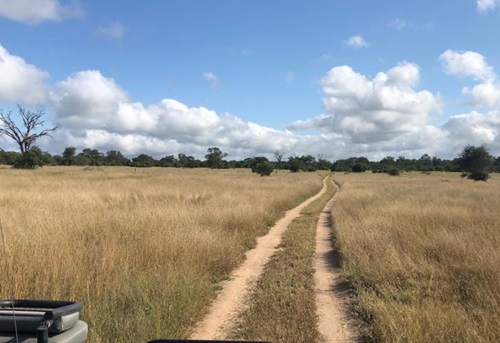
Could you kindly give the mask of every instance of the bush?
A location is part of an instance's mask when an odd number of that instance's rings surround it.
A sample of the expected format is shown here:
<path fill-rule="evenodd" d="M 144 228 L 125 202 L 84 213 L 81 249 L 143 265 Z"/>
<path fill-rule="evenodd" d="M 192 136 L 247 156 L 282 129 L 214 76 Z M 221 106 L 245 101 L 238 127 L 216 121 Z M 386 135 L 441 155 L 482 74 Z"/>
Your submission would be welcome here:
<path fill-rule="evenodd" d="M 34 169 L 38 166 L 44 166 L 44 159 L 43 152 L 36 146 L 25 152 L 14 162 L 13 167 L 19 169 Z"/>
<path fill-rule="evenodd" d="M 489 173 L 484 171 L 476 171 L 478 172 L 473 172 L 467 175 L 467 178 L 476 181 L 487 181 L 489 177 Z"/>
<path fill-rule="evenodd" d="M 359 163 L 357 163 L 353 165 L 351 169 L 352 172 L 359 173 L 365 172 L 367 170 L 366 165 Z"/>
<path fill-rule="evenodd" d="M 399 169 L 395 168 L 391 168 L 386 171 L 387 174 L 391 176 L 399 176 L 400 174 L 400 173 Z"/>
<path fill-rule="evenodd" d="M 258 163 L 251 169 L 256 173 L 257 173 L 261 176 L 269 176 L 274 170 L 274 165 L 270 162 L 266 161 L 262 161 L 264 162 Z"/>
<path fill-rule="evenodd" d="M 488 171 L 492 164 L 493 158 L 485 146 L 474 147 L 476 146 L 467 145 L 463 150 L 459 156 L 458 161 L 459 168 L 463 172 L 462 177 L 468 176 L 466 177 L 471 180 L 480 181 L 486 181 L 489 177 Z"/>

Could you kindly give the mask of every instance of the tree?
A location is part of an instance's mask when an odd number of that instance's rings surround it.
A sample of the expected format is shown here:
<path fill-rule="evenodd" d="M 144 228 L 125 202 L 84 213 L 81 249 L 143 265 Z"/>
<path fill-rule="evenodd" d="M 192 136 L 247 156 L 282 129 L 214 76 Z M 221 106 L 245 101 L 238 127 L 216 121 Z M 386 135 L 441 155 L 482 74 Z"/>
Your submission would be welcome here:
<path fill-rule="evenodd" d="M 73 165 L 75 161 L 76 148 L 74 147 L 66 147 L 62 155 L 62 164 L 65 165 L 70 166 L 68 165 Z"/>
<path fill-rule="evenodd" d="M 477 147 L 471 145 L 467 145 L 462 151 L 458 159 L 458 163 L 459 169 L 463 172 L 463 176 L 476 181 L 486 181 L 489 177 L 489 169 L 492 164 L 493 160 L 492 156 L 484 145 Z"/>
<path fill-rule="evenodd" d="M 127 166 L 130 164 L 130 160 L 128 158 L 124 157 L 120 151 L 114 150 L 110 150 L 108 151 L 107 151 L 105 156 L 104 159 L 104 163 L 109 166 Z"/>
<path fill-rule="evenodd" d="M 366 171 L 366 165 L 362 163 L 357 163 L 352 166 L 351 171 L 357 173 L 362 173 Z"/>
<path fill-rule="evenodd" d="M 285 154 L 285 152 L 280 150 L 278 150 L 274 152 L 274 155 L 278 163 L 278 170 L 282 169 L 281 168 L 281 166 L 282 160 Z"/>
<path fill-rule="evenodd" d="M 38 166 L 42 167 L 46 163 L 46 159 L 41 149 L 36 146 L 33 146 L 28 150 L 21 154 L 19 158 L 15 162 L 13 165 L 14 168 L 21 169 L 34 169 Z"/>
<path fill-rule="evenodd" d="M 86 148 L 82 150 L 82 152 L 78 155 L 84 158 L 81 159 L 87 162 L 86 164 L 92 166 L 102 166 L 104 163 L 104 155 L 101 153 L 96 149 L 94 149 Z"/>
<path fill-rule="evenodd" d="M 260 175 L 261 176 L 270 176 L 274 170 L 274 166 L 271 162 L 267 161 L 260 161 L 262 162 L 258 162 L 253 168 L 254 172 Z"/>
<path fill-rule="evenodd" d="M 215 147 L 212 147 L 207 150 L 207 155 L 205 155 L 207 167 L 214 169 L 219 169 L 223 168 L 224 164 L 225 161 L 222 159 L 227 156 L 227 154 L 222 152 L 219 148 Z"/>
<path fill-rule="evenodd" d="M 43 127 L 44 121 L 44 111 L 39 111 L 33 112 L 25 109 L 18 105 L 18 111 L 22 121 L 22 125 L 20 126 L 14 122 L 14 121 L 11 117 L 11 112 L 5 114 L 0 111 L 0 135 L 4 134 L 14 140 L 18 145 L 22 154 L 29 151 L 38 138 L 45 136 L 51 137 L 50 133 L 56 130 L 57 126 L 39 131 L 36 131 L 41 127 Z"/>
<path fill-rule="evenodd" d="M 252 158 L 249 162 L 249 166 L 251 169 L 252 173 L 256 173 L 260 175 L 261 176 L 269 176 L 274 171 L 275 167 L 273 163 L 269 161 L 266 157 L 260 156 L 261 157 L 256 157 Z"/>
<path fill-rule="evenodd" d="M 140 155 L 132 159 L 132 161 L 131 166 L 136 167 L 144 167 L 142 168 L 150 167 L 154 167 L 156 163 L 155 159 L 152 157 L 148 155 L 144 154 L 140 154 Z"/>
<path fill-rule="evenodd" d="M 292 173 L 299 172 L 307 169 L 306 168 L 306 167 L 300 158 L 296 157 L 289 157 L 289 162 L 290 172 L 294 172 Z"/>

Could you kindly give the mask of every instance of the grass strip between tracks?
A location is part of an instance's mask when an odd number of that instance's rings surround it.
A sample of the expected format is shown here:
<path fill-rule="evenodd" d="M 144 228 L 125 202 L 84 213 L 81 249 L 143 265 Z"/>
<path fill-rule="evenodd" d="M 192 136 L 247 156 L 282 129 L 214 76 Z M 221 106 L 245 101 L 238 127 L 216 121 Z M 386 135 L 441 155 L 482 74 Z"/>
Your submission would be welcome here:
<path fill-rule="evenodd" d="M 314 284 L 314 259 L 316 228 L 320 213 L 330 198 L 334 195 L 336 190 L 329 177 L 327 181 L 328 188 L 325 194 L 303 210 L 300 217 L 294 220 L 284 234 L 278 250 L 268 263 L 262 276 L 257 282 L 255 291 L 248 301 L 248 308 L 244 310 L 230 338 L 269 341 L 274 343 L 305 342 L 313 342 L 318 341 L 319 336 L 315 303 Z"/>

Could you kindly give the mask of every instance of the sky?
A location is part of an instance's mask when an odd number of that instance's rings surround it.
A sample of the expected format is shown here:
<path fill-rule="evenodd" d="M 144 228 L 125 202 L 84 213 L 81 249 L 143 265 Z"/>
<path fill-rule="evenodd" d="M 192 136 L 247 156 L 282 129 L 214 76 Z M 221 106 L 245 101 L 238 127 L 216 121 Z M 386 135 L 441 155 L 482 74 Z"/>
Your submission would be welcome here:
<path fill-rule="evenodd" d="M 307 154 L 332 160 L 363 156 L 376 161 L 388 156 L 418 158 L 424 154 L 445 158 L 456 158 L 466 144 L 485 145 L 493 155 L 500 156 L 500 43 L 500 0 L 402 0 L 294 0 L 154 0 L 142 1 L 120 0 L 0 0 L 0 111 L 17 116 L 17 106 L 45 113 L 45 127 L 59 126 L 52 138 L 44 137 L 36 143 L 51 154 L 61 154 L 65 147 L 90 148 L 102 151 L 119 150 L 129 158 L 144 153 L 157 158 L 182 153 L 203 159 L 209 147 L 218 147 L 232 159 L 260 156 L 273 157 L 275 151 L 285 152 L 285 157 Z M 12 141 L 2 135 L 0 145 L 3 150 L 17 150 Z"/>

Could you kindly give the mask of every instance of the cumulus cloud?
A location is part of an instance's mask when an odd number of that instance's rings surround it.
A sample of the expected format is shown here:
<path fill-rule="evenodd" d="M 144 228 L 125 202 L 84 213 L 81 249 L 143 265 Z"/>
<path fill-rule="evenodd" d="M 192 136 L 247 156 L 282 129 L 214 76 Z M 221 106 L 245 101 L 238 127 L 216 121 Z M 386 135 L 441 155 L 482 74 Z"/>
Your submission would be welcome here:
<path fill-rule="evenodd" d="M 365 41 L 363 37 L 359 35 L 354 35 L 356 36 L 352 36 L 346 41 L 345 42 L 348 46 L 356 48 L 361 48 L 368 47 L 369 44 Z"/>
<path fill-rule="evenodd" d="M 443 66 L 445 72 L 451 75 L 465 76 L 469 76 L 479 80 L 486 81 L 495 78 L 493 68 L 488 65 L 485 58 L 481 54 L 472 51 L 458 52 L 451 50 L 447 50 L 441 54 L 439 58 Z"/>
<path fill-rule="evenodd" d="M 97 37 L 99 37 L 111 40 L 115 40 L 119 41 L 120 40 L 124 37 L 126 30 L 126 29 L 121 23 L 115 22 L 108 25 L 99 27 L 95 32 L 94 35 Z"/>
<path fill-rule="evenodd" d="M 19 22 L 31 24 L 37 24 L 46 21 L 59 21 L 67 18 L 83 16 L 83 11 L 76 1 L 65 6 L 58 0 L 14 0 L 12 1 L 0 1 L 0 15 Z"/>
<path fill-rule="evenodd" d="M 459 53 L 451 50 L 447 50 L 440 56 L 445 72 L 452 75 L 465 76 L 469 76 L 480 82 L 472 87 L 464 87 L 461 92 L 471 97 L 475 106 L 495 108 L 500 106 L 500 84 L 498 83 L 497 76 L 494 72 L 492 67 L 488 65 L 484 56 L 476 52 L 470 51 Z"/>
<path fill-rule="evenodd" d="M 419 91 L 415 90 L 419 80 L 419 67 L 412 63 L 404 62 L 385 73 L 381 72 L 376 75 L 374 79 L 370 80 L 365 76 L 356 72 L 350 66 L 341 66 L 331 69 L 321 82 L 325 96 L 323 100 L 324 109 L 326 113 L 314 118 L 293 123 L 289 128 L 293 130 L 304 129 L 316 129 L 323 132 L 341 134 L 346 141 L 356 144 L 371 144 L 390 141 L 401 135 L 415 134 L 422 130 L 428 121 L 431 112 L 439 112 L 441 108 L 440 98 L 425 90 Z"/>
<path fill-rule="evenodd" d="M 345 65 L 332 68 L 322 79 L 324 114 L 295 122 L 286 129 L 276 129 L 245 121 L 233 114 L 217 112 L 205 107 L 192 107 L 173 99 L 162 99 L 155 103 L 147 104 L 135 101 L 116 81 L 95 70 L 79 71 L 56 83 L 48 93 L 43 83 L 48 74 L 25 62 L 22 58 L 10 55 L 5 49 L 0 48 L 0 75 L 9 77 L 0 79 L 0 101 L 21 101 L 42 102 L 48 98 L 51 105 L 49 112 L 54 122 L 61 127 L 54 134 L 54 140 L 39 140 L 41 148 L 60 154 L 66 146 L 74 146 L 78 149 L 94 148 L 104 152 L 115 148 L 131 158 L 143 152 L 158 158 L 166 155 L 182 153 L 203 158 L 208 147 L 219 146 L 232 160 L 261 155 L 272 158 L 274 150 L 282 150 L 291 155 L 322 154 L 332 159 L 354 156 L 365 156 L 371 159 L 380 159 L 388 155 L 419 158 L 424 153 L 452 158 L 467 144 L 487 144 L 493 153 L 500 151 L 500 107 L 500 93 L 495 74 L 483 82 L 477 75 L 485 75 L 476 70 L 493 70 L 489 68 L 472 68 L 468 75 L 480 81 L 477 85 L 463 91 L 477 102 L 494 108 L 488 112 L 473 111 L 450 117 L 443 125 L 435 126 L 432 114 L 441 111 L 440 97 L 428 91 L 419 89 L 420 69 L 415 63 L 403 62 L 370 78 Z M 4 137 L 0 137 L 3 149 L 16 148 Z M 300 129 L 310 130 L 308 134 L 297 134 Z M 31 81 L 27 83 L 15 84 L 16 80 Z"/>
<path fill-rule="evenodd" d="M 11 54 L 0 44 L 0 101 L 15 102 L 34 104 L 39 104 L 44 102 L 46 98 L 46 86 L 44 82 L 49 76 L 48 72 L 40 70 L 35 66 L 28 63 L 22 58 Z"/>
<path fill-rule="evenodd" d="M 468 142 L 471 144 L 500 144 L 500 111 L 494 111 L 484 114 L 474 111 L 470 112 L 471 113 L 457 115 L 450 117 L 443 127 L 455 139 Z"/>
<path fill-rule="evenodd" d="M 125 91 L 118 86 L 112 79 L 105 78 L 99 71 L 91 70 L 74 73 L 65 80 L 58 82 L 56 86 L 50 95 L 57 118 L 62 125 L 70 127 L 80 127 L 103 128 L 115 120 L 114 114 L 116 114 L 121 104 L 128 101 L 128 97 Z"/>
<path fill-rule="evenodd" d="M 497 6 L 500 7 L 500 0 L 477 0 L 476 3 L 476 7 L 477 11 L 481 13 L 485 13 L 489 11 L 490 10 L 494 10 Z"/>
<path fill-rule="evenodd" d="M 484 83 L 478 84 L 471 88 L 465 87 L 462 92 L 465 94 L 470 95 L 473 100 L 475 106 L 488 107 L 492 108 L 496 107 L 500 108 L 500 84 L 489 81 Z"/>
<path fill-rule="evenodd" d="M 301 152 L 300 142 L 304 139 L 289 131 L 272 129 L 255 123 L 245 122 L 236 116 L 229 114 L 220 114 L 204 107 L 190 107 L 174 99 L 163 99 L 158 103 L 149 105 L 131 101 L 126 92 L 112 79 L 104 77 L 99 71 L 91 70 L 75 73 L 56 85 L 50 96 L 53 104 L 55 120 L 62 128 L 56 135 L 59 142 L 76 143 L 72 145 L 104 149 L 118 149 L 127 154 L 134 154 L 140 152 L 149 153 L 154 155 L 181 152 L 199 154 L 204 154 L 208 146 L 218 146 L 240 157 L 245 157 L 256 154 L 269 154 L 278 149 L 283 149 Z"/>
<path fill-rule="evenodd" d="M 208 82 L 211 88 L 219 88 L 221 85 L 220 81 L 217 75 L 212 72 L 204 72 L 202 75 L 204 79 Z"/>

